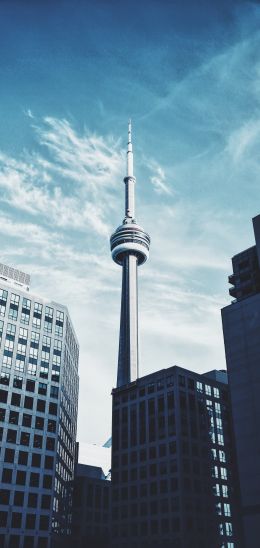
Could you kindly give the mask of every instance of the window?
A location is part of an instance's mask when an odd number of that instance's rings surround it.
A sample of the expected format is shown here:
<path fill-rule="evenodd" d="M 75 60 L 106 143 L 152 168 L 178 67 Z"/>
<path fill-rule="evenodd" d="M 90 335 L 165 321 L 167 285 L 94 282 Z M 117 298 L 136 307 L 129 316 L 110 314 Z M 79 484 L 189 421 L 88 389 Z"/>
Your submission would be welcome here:
<path fill-rule="evenodd" d="M 6 409 L 4 408 L 0 408 L 0 422 L 4 422 L 5 420 Z"/>
<path fill-rule="evenodd" d="M 22 425 L 30 428 L 31 426 L 32 418 L 33 417 L 29 414 L 24 413 L 23 416 Z"/>
<path fill-rule="evenodd" d="M 29 358 L 30 363 L 35 364 L 37 364 L 38 354 L 38 349 L 36 348 L 30 347 L 29 356 L 30 360 Z"/>
<path fill-rule="evenodd" d="M 24 371 L 25 364 L 23 359 L 17 358 L 16 357 L 15 368 L 15 369 L 21 373 L 25 372 Z"/>
<path fill-rule="evenodd" d="M 39 382 L 38 393 L 39 394 L 46 395 L 47 393 L 47 384 L 45 383 Z"/>
<path fill-rule="evenodd" d="M 219 398 L 219 389 L 215 387 L 213 389 L 213 393 L 215 398 Z"/>
<path fill-rule="evenodd" d="M 51 338 L 48 336 L 44 335 L 42 341 L 42 350 L 45 351 L 49 353 L 51 345 Z"/>
<path fill-rule="evenodd" d="M 12 481 L 12 469 L 7 468 L 3 468 L 2 477 L 2 482 L 5 483 L 11 483 Z"/>
<path fill-rule="evenodd" d="M 16 528 L 21 528 L 22 518 L 22 513 L 14 512 L 13 511 L 12 516 L 11 527 Z"/>
<path fill-rule="evenodd" d="M 219 458 L 220 462 L 226 462 L 226 459 L 225 452 L 221 450 L 219 450 Z"/>
<path fill-rule="evenodd" d="M 49 495 L 42 495 L 41 500 L 41 508 L 44 509 L 50 509 L 51 505 L 51 496 Z"/>
<path fill-rule="evenodd" d="M 27 472 L 23 471 L 18 470 L 16 474 L 16 483 L 19 485 L 25 485 L 26 481 L 26 473 Z"/>
<path fill-rule="evenodd" d="M 227 480 L 227 469 L 223 467 L 220 468 L 221 477 L 223 480 Z"/>
<path fill-rule="evenodd" d="M 14 461 L 15 452 L 14 449 L 11 449 L 7 448 L 6 450 L 5 448 L 5 453 L 4 462 L 11 463 L 15 462 Z"/>
<path fill-rule="evenodd" d="M 10 381 L 10 374 L 6 372 L 2 372 L 1 374 L 0 381 L 1 384 L 6 385 L 8 386 Z"/>
<path fill-rule="evenodd" d="M 197 391 L 202 393 L 203 391 L 203 384 L 200 382 L 198 382 L 196 383 Z"/>
<path fill-rule="evenodd" d="M 5 390 L 0 389 L 0 402 L 4 403 L 8 402 L 7 401 L 8 392 Z"/>
<path fill-rule="evenodd" d="M 37 368 L 36 364 L 32 363 L 30 362 L 32 361 L 29 361 L 28 366 L 27 373 L 33 376 L 37 375 L 36 374 L 36 370 Z M 32 360 L 32 358 L 28 358 L 31 360 Z"/>
<path fill-rule="evenodd" d="M 39 473 L 31 472 L 30 477 L 30 486 L 33 487 L 38 487 L 39 485 L 39 480 L 40 476 Z"/>
<path fill-rule="evenodd" d="M 10 495 L 10 491 L 6 489 L 0 489 L 0 505 L 8 505 L 9 503 Z"/>
<path fill-rule="evenodd" d="M 16 406 L 20 406 L 21 399 L 21 395 L 16 393 L 12 393 L 11 401 L 11 405 Z"/>
<path fill-rule="evenodd" d="M 6 368 L 10 369 L 12 365 L 12 356 L 7 356 L 9 355 L 4 354 L 3 359 L 3 366 Z M 4 352 L 10 352 L 6 350 L 5 350 Z"/>
<path fill-rule="evenodd" d="M 54 342 L 54 354 L 61 355 L 62 349 L 62 341 L 61 341 L 57 339 L 55 339 Z"/>
<path fill-rule="evenodd" d="M 35 428 L 38 429 L 43 430 L 44 426 L 44 419 L 41 417 L 36 416 L 35 419 Z"/>
<path fill-rule="evenodd" d="M 43 365 L 42 366 L 43 362 L 41 362 L 40 371 L 40 377 L 44 379 L 48 379 L 49 369 L 47 365 Z"/>
<path fill-rule="evenodd" d="M 33 446 L 36 448 L 42 448 L 42 443 L 43 437 L 41 435 L 35 434 L 34 437 L 34 442 Z"/>
<path fill-rule="evenodd" d="M 19 413 L 15 411 L 13 411 L 11 410 L 9 414 L 9 422 L 10 424 L 14 424 L 17 425 L 19 420 Z"/>
<path fill-rule="evenodd" d="M 22 389 L 23 380 L 24 379 L 20 376 L 15 375 L 13 381 L 13 387 L 15 388 Z"/>
<path fill-rule="evenodd" d="M 28 498 L 28 507 L 35 508 L 37 507 L 38 498 L 38 494 L 34 493 L 29 493 Z"/>
<path fill-rule="evenodd" d="M 220 496 L 220 486 L 221 485 L 217 484 L 213 487 L 215 496 Z"/>
<path fill-rule="evenodd" d="M 224 445 L 224 439 L 223 434 L 218 434 L 218 444 L 220 445 Z"/>
<path fill-rule="evenodd" d="M 4 511 L 0 511 L 0 527 L 6 527 L 7 523 L 8 512 Z"/>
<path fill-rule="evenodd" d="M 40 412 L 45 413 L 46 401 L 44 400 L 38 399 L 37 402 L 37 411 Z"/>
<path fill-rule="evenodd" d="M 55 447 L 55 438 L 53 438 L 47 437 L 46 442 L 46 449 L 50 451 L 54 451 Z"/>
<path fill-rule="evenodd" d="M 24 451 L 19 451 L 18 464 L 26 466 L 28 462 L 28 452 Z"/>
<path fill-rule="evenodd" d="M 16 443 L 17 431 L 18 430 L 8 429 L 7 434 L 7 435 L 6 439 L 7 443 L 14 443 L 14 444 Z"/>
<path fill-rule="evenodd" d="M 37 467 L 39 468 L 41 464 L 41 455 L 37 453 L 33 453 L 32 456 L 32 465 L 33 467 Z"/>
<path fill-rule="evenodd" d="M 14 494 L 14 505 L 19 506 L 23 506 L 24 502 L 24 492 L 22 491 L 15 491 Z"/>
<path fill-rule="evenodd" d="M 37 317 L 33 317 L 32 327 L 33 326 L 35 328 L 40 329 L 41 327 L 41 319 Z"/>
<path fill-rule="evenodd" d="M 34 316 L 37 317 L 41 318 L 42 312 L 42 304 L 35 302 L 34 305 Z"/>
<path fill-rule="evenodd" d="M 231 513 L 230 504 L 226 503 L 224 503 L 224 515 L 227 516 L 231 516 Z"/>
<path fill-rule="evenodd" d="M 18 342 L 19 343 L 26 346 L 28 337 L 28 330 L 25 328 L 20 327 L 19 329 L 19 333 Z"/>
<path fill-rule="evenodd" d="M 47 469 L 52 469 L 54 464 L 54 458 L 50 456 L 45 456 L 45 461 L 44 468 Z"/>
<path fill-rule="evenodd" d="M 226 485 L 222 485 L 222 493 L 224 498 L 227 498 L 228 496 L 228 487 Z"/>
<path fill-rule="evenodd" d="M 8 339 L 12 341 L 14 341 L 16 332 L 16 328 L 15 324 L 9 323 L 7 324 L 6 335 L 6 339 Z"/>
<path fill-rule="evenodd" d="M 49 526 L 49 516 L 45 515 L 41 515 L 40 518 L 40 530 L 48 530 Z"/>
<path fill-rule="evenodd" d="M 25 408 L 29 409 L 33 409 L 33 398 L 28 396 L 25 396 L 24 405 Z"/>
<path fill-rule="evenodd" d="M 53 415 L 57 415 L 57 404 L 52 402 L 50 402 L 49 405 L 49 414 Z"/>
<path fill-rule="evenodd" d="M 57 386 L 53 386 L 51 385 L 50 397 L 54 398 L 58 398 L 59 390 L 59 389 Z"/>
<path fill-rule="evenodd" d="M 228 536 L 232 536 L 233 532 L 232 531 L 232 524 L 227 522 L 225 524 L 226 531 L 226 535 Z"/>
<path fill-rule="evenodd" d="M 31 347 L 37 349 L 39 346 L 40 334 L 36 332 L 32 331 L 31 336 L 31 344 L 30 342 Z"/>
<path fill-rule="evenodd" d="M 26 521 L 25 528 L 28 529 L 34 529 L 35 527 L 35 522 L 36 518 L 35 514 L 27 514 L 26 517 Z"/>
<path fill-rule="evenodd" d="M 35 390 L 35 382 L 31 380 L 27 380 L 26 385 L 26 390 L 32 392 L 36 391 Z"/>
<path fill-rule="evenodd" d="M 25 446 L 29 446 L 30 440 L 30 433 L 26 432 L 21 432 L 20 440 L 20 444 Z"/>
<path fill-rule="evenodd" d="M 206 395 L 212 396 L 211 395 L 211 386 L 209 385 L 205 385 L 205 391 Z"/>
<path fill-rule="evenodd" d="M 52 476 L 50 475 L 44 475 L 43 478 L 43 488 L 50 489 L 52 488 Z"/>

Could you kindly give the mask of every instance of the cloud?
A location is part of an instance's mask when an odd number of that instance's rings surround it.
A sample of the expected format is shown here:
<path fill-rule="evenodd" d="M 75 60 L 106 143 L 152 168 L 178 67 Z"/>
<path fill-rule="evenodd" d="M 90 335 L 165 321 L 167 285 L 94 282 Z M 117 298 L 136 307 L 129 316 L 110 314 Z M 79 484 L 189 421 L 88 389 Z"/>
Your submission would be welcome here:
<path fill-rule="evenodd" d="M 163 168 L 153 161 L 150 161 L 149 165 L 149 169 L 153 172 L 153 174 L 150 178 L 150 181 L 153 186 L 156 193 L 159 194 L 171 195 L 172 191 L 169 187 L 166 182 L 166 176 L 164 171 Z"/>

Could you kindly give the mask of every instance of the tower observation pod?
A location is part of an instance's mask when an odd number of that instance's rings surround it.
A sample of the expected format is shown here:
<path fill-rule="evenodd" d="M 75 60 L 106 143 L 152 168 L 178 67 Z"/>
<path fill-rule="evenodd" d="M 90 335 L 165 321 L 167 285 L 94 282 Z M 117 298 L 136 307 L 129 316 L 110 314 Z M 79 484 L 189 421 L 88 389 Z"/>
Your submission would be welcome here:
<path fill-rule="evenodd" d="M 112 235 L 110 241 L 112 258 L 118 265 L 122 266 L 122 285 L 119 347 L 117 381 L 117 388 L 138 379 L 138 294 L 137 271 L 138 266 L 143 264 L 149 258 L 150 236 L 135 222 L 135 185 L 136 181 L 133 172 L 133 155 L 131 133 L 131 121 L 128 126 L 127 167 L 127 174 L 124 179 L 125 187 L 125 215 L 122 223 Z"/>

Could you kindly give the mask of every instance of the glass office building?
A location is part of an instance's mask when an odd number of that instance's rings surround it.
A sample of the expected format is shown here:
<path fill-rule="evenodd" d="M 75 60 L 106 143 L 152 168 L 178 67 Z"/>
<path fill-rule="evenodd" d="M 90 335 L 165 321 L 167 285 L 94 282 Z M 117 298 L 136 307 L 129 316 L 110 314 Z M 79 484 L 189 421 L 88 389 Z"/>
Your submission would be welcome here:
<path fill-rule="evenodd" d="M 70 534 L 71 526 L 71 502 L 75 460 L 78 394 L 78 367 L 79 347 L 67 308 L 54 302 L 50 302 L 29 293 L 30 277 L 15 269 L 0 265 L 0 419 L 1 452 L 0 457 L 0 546 L 6 548 L 47 548 L 58 546 L 61 539 Z"/>

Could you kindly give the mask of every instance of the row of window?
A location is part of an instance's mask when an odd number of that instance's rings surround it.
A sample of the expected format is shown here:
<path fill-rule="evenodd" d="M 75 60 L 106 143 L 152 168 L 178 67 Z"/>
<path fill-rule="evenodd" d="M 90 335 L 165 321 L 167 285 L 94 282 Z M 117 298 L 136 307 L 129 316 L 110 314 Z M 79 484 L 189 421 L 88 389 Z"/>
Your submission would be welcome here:
<path fill-rule="evenodd" d="M 15 444 L 20 443 L 20 444 L 25 446 L 29 446 L 33 436 L 34 436 L 34 444 L 36 439 L 38 444 L 38 435 L 32 433 L 20 431 L 20 439 L 18 443 L 18 431 L 14 429 L 8 429 L 6 435 L 6 443 Z M 48 421 L 48 432 L 50 432 L 54 433 L 56 430 L 56 422 L 54 421 Z M 35 448 L 39 445 L 34 445 Z"/>
<path fill-rule="evenodd" d="M 23 514 L 19 512 L 12 512 L 11 518 L 10 527 L 19 529 L 22 528 L 22 518 Z M 25 519 L 25 523 L 23 527 L 26 529 L 36 529 L 36 514 L 32 514 L 28 513 Z M 40 515 L 39 520 L 39 524 L 37 528 L 40 530 L 45 531 L 49 529 L 49 515 Z M 7 527 L 8 515 L 8 511 L 0 511 L 0 527 Z"/>
<path fill-rule="evenodd" d="M 11 405 L 21 407 L 21 400 L 22 394 L 14 392 L 11 393 L 11 402 L 10 400 Z M 38 394 L 45 396 L 47 395 L 47 389 L 48 385 L 44 383 L 39 382 L 38 387 Z M 33 402 L 35 398 L 28 396 L 24 396 L 24 407 L 31 409 L 33 408 Z M 7 403 L 8 399 L 8 391 L 0 388 L 0 403 Z M 50 397 L 57 399 L 59 392 L 59 387 L 51 385 L 50 390 Z M 22 382 L 20 386 L 14 388 L 22 388 Z"/>
<path fill-rule="evenodd" d="M 47 469 L 52 469 L 54 464 L 53 456 L 43 459 L 43 455 L 39 453 L 29 453 L 25 451 L 19 451 L 17 455 L 18 457 L 18 465 L 28 466 L 29 456 L 31 454 L 30 462 L 31 466 L 39 468 L 42 466 Z M 4 462 L 13 463 L 15 459 L 15 450 L 10 448 L 6 448 L 4 452 Z M 54 451 L 55 445 L 55 438 L 46 438 L 46 450 Z"/>
<path fill-rule="evenodd" d="M 28 494 L 23 491 L 14 491 L 13 498 L 13 503 L 11 500 L 11 496 L 13 491 L 6 489 L 0 489 L 0 505 L 8 506 L 10 503 L 15 506 L 19 506 L 23 507 L 23 506 L 31 508 L 35 508 L 39 505 L 40 508 L 45 509 L 50 509 L 51 505 L 51 495 L 43 494 L 41 496 L 37 493 L 28 493 Z M 26 497 L 28 499 L 25 501 Z"/>
<path fill-rule="evenodd" d="M 34 548 L 34 540 L 35 536 L 25 535 L 22 539 L 22 547 L 25 548 Z M 13 548 L 20 548 L 20 535 L 15 534 L 11 534 L 9 537 L 9 546 Z M 48 544 L 48 538 L 47 536 L 43 537 L 38 535 L 37 540 L 37 548 L 47 548 Z M 1 534 L 0 532 L 0 546 L 4 546 L 5 541 L 7 537 L 6 534 Z"/>
<path fill-rule="evenodd" d="M 43 312 L 44 312 L 44 317 L 46 322 L 52 323 L 54 316 L 54 309 L 46 305 L 44 310 L 42 304 L 37 302 L 34 303 L 34 306 L 32 306 L 32 301 L 25 297 L 21 298 L 20 295 L 14 294 L 16 293 L 11 293 L 10 300 L 10 307 L 9 311 L 14 311 L 18 312 L 18 309 L 21 301 L 22 307 L 22 314 L 29 316 L 32 309 L 34 317 L 42 318 Z M 4 310 L 6 307 L 8 296 L 8 291 L 0 288 L 0 315 L 4 316 L 5 314 Z M 56 322 L 63 326 L 64 320 L 64 314 L 62 311 L 56 310 Z"/>
<path fill-rule="evenodd" d="M 3 468 L 2 475 L 2 483 L 12 484 L 24 486 L 28 484 L 28 478 L 30 487 L 42 487 L 46 489 L 52 489 L 52 484 L 53 476 L 51 475 L 45 474 L 41 476 L 39 473 L 34 472 L 28 473 L 25 471 L 20 470 L 14 471 L 10 468 Z M 40 483 L 40 478 L 42 477 L 41 486 Z"/>
<path fill-rule="evenodd" d="M 43 448 L 43 441 L 44 439 L 42 435 L 36 434 L 30 434 L 26 432 L 22 432 L 21 435 L 20 441 L 21 445 L 25 446 L 29 446 L 30 444 L 30 437 L 31 435 L 31 440 L 34 448 L 41 449 Z M 16 442 L 16 437 L 13 430 L 8 430 L 7 435 L 7 439 L 6 441 L 11 444 Z M 46 440 L 46 449 L 53 451 L 54 443 L 51 439 L 49 436 Z M 1 442 L 3 438 L 3 434 L 4 430 L 3 427 L 0 427 L 0 440 Z M 33 436 L 33 441 L 32 439 Z"/>

